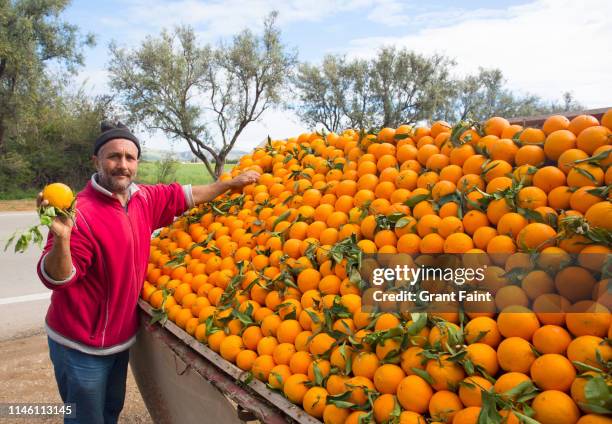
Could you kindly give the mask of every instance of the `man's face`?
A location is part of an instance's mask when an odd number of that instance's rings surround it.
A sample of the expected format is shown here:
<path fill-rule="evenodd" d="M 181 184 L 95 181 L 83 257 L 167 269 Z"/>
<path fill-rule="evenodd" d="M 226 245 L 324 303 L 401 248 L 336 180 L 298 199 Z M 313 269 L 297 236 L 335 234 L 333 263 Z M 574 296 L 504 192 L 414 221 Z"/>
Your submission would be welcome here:
<path fill-rule="evenodd" d="M 130 185 L 137 174 L 138 162 L 138 150 L 136 146 L 132 141 L 125 139 L 113 139 L 102 146 L 98 152 L 98 156 L 93 156 L 94 164 L 98 174 L 99 183 L 108 190 L 114 193 L 124 193 Z"/>

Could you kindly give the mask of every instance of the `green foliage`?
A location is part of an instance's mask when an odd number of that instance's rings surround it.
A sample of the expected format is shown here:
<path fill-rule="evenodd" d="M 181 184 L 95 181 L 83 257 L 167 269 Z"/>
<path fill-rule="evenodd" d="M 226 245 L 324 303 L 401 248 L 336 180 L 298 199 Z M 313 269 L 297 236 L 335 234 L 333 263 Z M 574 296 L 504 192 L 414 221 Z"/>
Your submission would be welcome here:
<path fill-rule="evenodd" d="M 68 4 L 68 0 L 2 0 L 0 4 L 0 152 L 5 147 L 6 139 L 15 127 L 15 121 L 31 111 L 31 104 L 37 100 L 40 85 L 45 83 L 46 77 L 44 72 L 47 64 L 51 62 L 69 72 L 74 72 L 77 66 L 83 63 L 82 47 L 94 44 L 93 36 L 89 35 L 82 37 L 76 27 L 61 20 L 59 16 Z"/>
<path fill-rule="evenodd" d="M 205 165 L 209 173 L 215 178 L 221 174 L 226 158 L 243 130 L 252 122 L 257 121 L 266 110 L 275 105 L 280 104 L 282 91 L 295 63 L 295 55 L 289 52 L 281 43 L 279 30 L 273 25 L 277 14 L 273 13 L 265 22 L 263 35 L 257 36 L 247 29 L 236 35 L 230 43 L 217 46 L 198 45 L 193 27 L 177 27 L 172 34 L 164 30 L 159 38 L 148 37 L 138 49 L 127 51 L 112 44 L 109 71 L 111 75 L 111 85 L 131 117 L 131 121 L 144 125 L 148 130 L 162 130 L 170 137 L 183 140 L 189 145 L 190 149 Z"/>
<path fill-rule="evenodd" d="M 40 227 L 45 226 L 51 228 L 53 222 L 56 217 L 61 216 L 71 219 L 74 223 L 76 199 L 73 199 L 72 203 L 68 209 L 64 210 L 51 206 L 39 207 L 38 211 L 39 221 L 40 223 L 22 231 L 17 231 L 10 237 L 5 245 L 4 250 L 6 251 L 11 244 L 16 240 L 14 247 L 14 252 L 18 253 L 22 253 L 26 251 L 31 243 L 36 243 L 41 249 L 44 238 L 42 232 L 40 231 Z"/>
<path fill-rule="evenodd" d="M 437 54 L 427 57 L 405 49 L 383 48 L 376 59 L 372 64 L 372 82 L 371 87 L 374 96 L 377 112 L 382 111 L 382 126 L 398 126 L 403 123 L 413 123 L 419 120 L 428 118 L 434 114 L 446 100 L 450 93 L 448 89 L 450 82 L 449 70 L 454 63 L 447 58 Z"/>
<path fill-rule="evenodd" d="M 99 133 L 99 124 L 109 111 L 109 102 L 106 98 L 89 99 L 82 92 L 68 93 L 61 87 L 46 85 L 40 88 L 37 100 L 30 105 L 30 112 L 21 117 L 21 125 L 13 130 L 11 136 L 7 138 L 6 151 L 7 160 L 0 162 L 0 185 L 2 192 L 12 192 L 34 188 L 40 189 L 49 182 L 60 181 L 78 190 L 83 187 L 94 170 L 91 164 L 92 142 Z"/>
<path fill-rule="evenodd" d="M 178 168 L 179 162 L 170 155 L 166 154 L 161 160 L 155 163 L 155 173 L 156 183 L 168 183 L 176 180 L 176 173 Z"/>
<path fill-rule="evenodd" d="M 342 56 L 327 55 L 320 66 L 305 63 L 300 65 L 295 84 L 298 89 L 300 103 L 295 109 L 304 122 L 314 126 L 320 124 L 330 131 L 337 131 L 346 127 L 365 129 L 384 126 L 398 126 L 404 123 L 413 123 L 419 120 L 428 118 L 437 112 L 450 92 L 449 69 L 453 62 L 441 55 L 425 56 L 404 49 L 398 50 L 391 47 L 381 49 L 376 57 L 370 60 L 359 59 L 349 60 Z"/>
<path fill-rule="evenodd" d="M 493 116 L 511 117 L 532 116 L 585 109 L 573 97 L 569 92 L 564 93 L 562 103 L 553 102 L 548 104 L 539 97 L 531 94 L 520 96 L 515 94 L 505 86 L 505 82 L 501 69 L 486 69 L 480 68 L 478 74 L 468 76 L 453 82 L 452 94 L 445 106 L 445 110 L 437 117 L 452 122 L 460 121 L 469 118 L 477 121 L 481 121 Z"/>
<path fill-rule="evenodd" d="M 350 125 L 345 112 L 347 107 L 344 95 L 350 89 L 352 82 L 347 72 L 347 63 L 344 57 L 326 54 L 320 67 L 306 63 L 300 64 L 298 70 L 298 76 L 293 80 L 299 91 L 301 104 L 297 111 L 303 121 L 314 127 L 318 124 L 323 125 L 329 132 L 337 132 Z"/>
<path fill-rule="evenodd" d="M 480 69 L 478 74 L 455 80 L 449 76 L 455 62 L 441 55 L 424 56 L 407 50 L 387 47 L 381 49 L 375 57 L 369 60 L 361 59 L 350 60 L 338 55 L 326 55 L 320 65 L 301 63 L 294 81 L 298 95 L 298 102 L 291 106 L 308 126 L 323 126 L 326 130 L 336 132 L 349 127 L 367 130 L 386 126 L 395 127 L 405 123 L 412 124 L 421 120 L 442 119 L 453 122 L 469 119 L 478 121 L 494 116 L 512 117 L 529 116 L 584 109 L 569 92 L 564 93 L 561 102 L 546 103 L 540 97 L 533 95 L 518 96 L 506 87 L 502 72 L 498 69 Z"/>
<path fill-rule="evenodd" d="M 385 47 L 378 52 L 377 56 L 370 60 L 359 59 L 349 60 L 342 56 L 327 55 L 320 66 L 305 63 L 300 65 L 295 84 L 298 89 L 300 103 L 296 108 L 299 116 L 310 125 L 322 124 L 328 131 L 337 131 L 346 127 L 365 129 L 384 126 L 398 126 L 404 123 L 413 123 L 431 116 L 441 109 L 443 103 L 451 91 L 452 86 L 449 75 L 449 69 L 454 63 L 447 58 L 439 55 L 426 56 L 404 49 L 399 50 L 392 47 Z"/>
<path fill-rule="evenodd" d="M 15 149 L 5 149 L 3 159 L 0 163 L 0 193 L 14 193 L 13 196 L 4 196 L 7 197 L 18 197 L 17 194 L 30 183 L 33 177 L 33 173 L 31 170 L 30 163 Z"/>
<path fill-rule="evenodd" d="M 105 99 L 87 99 L 82 92 L 69 94 L 64 89 L 67 79 L 83 62 L 82 48 L 94 44 L 92 35 L 82 36 L 77 27 L 61 20 L 60 15 L 68 4 L 67 0 L 0 0 L 0 153 L 3 159 L 0 163 L 0 197 L 14 197 L 17 193 L 39 189 L 49 181 L 60 180 L 78 189 L 83 185 L 87 174 L 91 173 L 88 164 L 91 148 L 92 135 L 97 133 L 97 126 L 108 105 Z M 51 62 L 55 68 L 52 76 L 46 69 Z"/>
<path fill-rule="evenodd" d="M 28 189 L 18 189 L 20 190 L 15 189 L 9 190 L 3 189 L 0 193 L 0 200 L 24 200 L 22 199 L 34 200 L 39 192 L 40 192 L 40 188 L 32 188 Z"/>

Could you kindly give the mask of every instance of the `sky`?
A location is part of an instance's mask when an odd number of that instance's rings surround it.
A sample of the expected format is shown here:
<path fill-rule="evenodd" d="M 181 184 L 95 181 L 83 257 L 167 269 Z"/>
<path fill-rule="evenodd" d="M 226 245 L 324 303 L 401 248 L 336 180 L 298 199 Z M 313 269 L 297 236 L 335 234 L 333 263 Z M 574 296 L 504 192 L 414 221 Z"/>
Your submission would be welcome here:
<path fill-rule="evenodd" d="M 77 80 L 91 94 L 109 93 L 107 82 L 108 46 L 111 41 L 129 49 L 137 48 L 145 37 L 158 35 L 162 29 L 186 24 L 193 27 L 202 43 L 220 43 L 247 27 L 259 34 L 265 17 L 272 9 L 279 12 L 278 23 L 284 45 L 298 50 L 298 60 L 319 63 L 327 53 L 345 54 L 349 57 L 372 58 L 382 46 L 404 47 L 426 55 L 443 54 L 455 60 L 454 76 L 461 76 L 477 72 L 479 67 L 502 69 L 508 87 L 518 94 L 535 94 L 549 101 L 560 101 L 563 92 L 568 91 L 587 108 L 612 107 L 612 27 L 608 22 L 612 12 L 612 2 L 607 0 L 509 0 L 407 1 L 385 0 L 240 0 L 218 1 L 184 0 L 135 0 L 85 1 L 73 0 L 62 16 L 67 21 L 96 36 L 97 46 L 85 51 L 85 65 L 78 73 Z M 259 122 L 251 124 L 239 138 L 234 149 L 247 151 L 258 145 L 269 135 L 276 140 L 296 135 L 308 130 L 292 112 L 268 110 Z M 148 148 L 182 151 L 189 150 L 185 141 L 171 142 L 163 133 L 140 134 Z"/>

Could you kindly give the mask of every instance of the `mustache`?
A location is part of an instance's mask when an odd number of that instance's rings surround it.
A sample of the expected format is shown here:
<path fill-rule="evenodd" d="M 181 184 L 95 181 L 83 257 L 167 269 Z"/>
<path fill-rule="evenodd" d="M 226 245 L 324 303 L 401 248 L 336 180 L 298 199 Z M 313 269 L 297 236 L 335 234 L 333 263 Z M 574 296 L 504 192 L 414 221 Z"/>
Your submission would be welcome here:
<path fill-rule="evenodd" d="M 112 177 L 113 176 L 122 176 L 131 177 L 133 176 L 131 172 L 128 170 L 119 170 L 111 172 Z"/>

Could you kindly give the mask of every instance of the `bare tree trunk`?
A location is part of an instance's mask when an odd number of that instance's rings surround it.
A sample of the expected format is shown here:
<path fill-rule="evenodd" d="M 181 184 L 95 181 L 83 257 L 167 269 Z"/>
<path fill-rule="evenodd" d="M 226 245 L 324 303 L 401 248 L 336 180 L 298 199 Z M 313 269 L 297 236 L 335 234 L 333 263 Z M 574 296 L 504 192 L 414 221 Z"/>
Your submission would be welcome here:
<path fill-rule="evenodd" d="M 214 178 L 215 176 L 215 180 L 218 180 L 220 176 L 224 171 L 225 159 L 225 154 L 221 154 L 216 158 L 215 163 L 215 170 L 214 168 L 215 173 Z"/>

